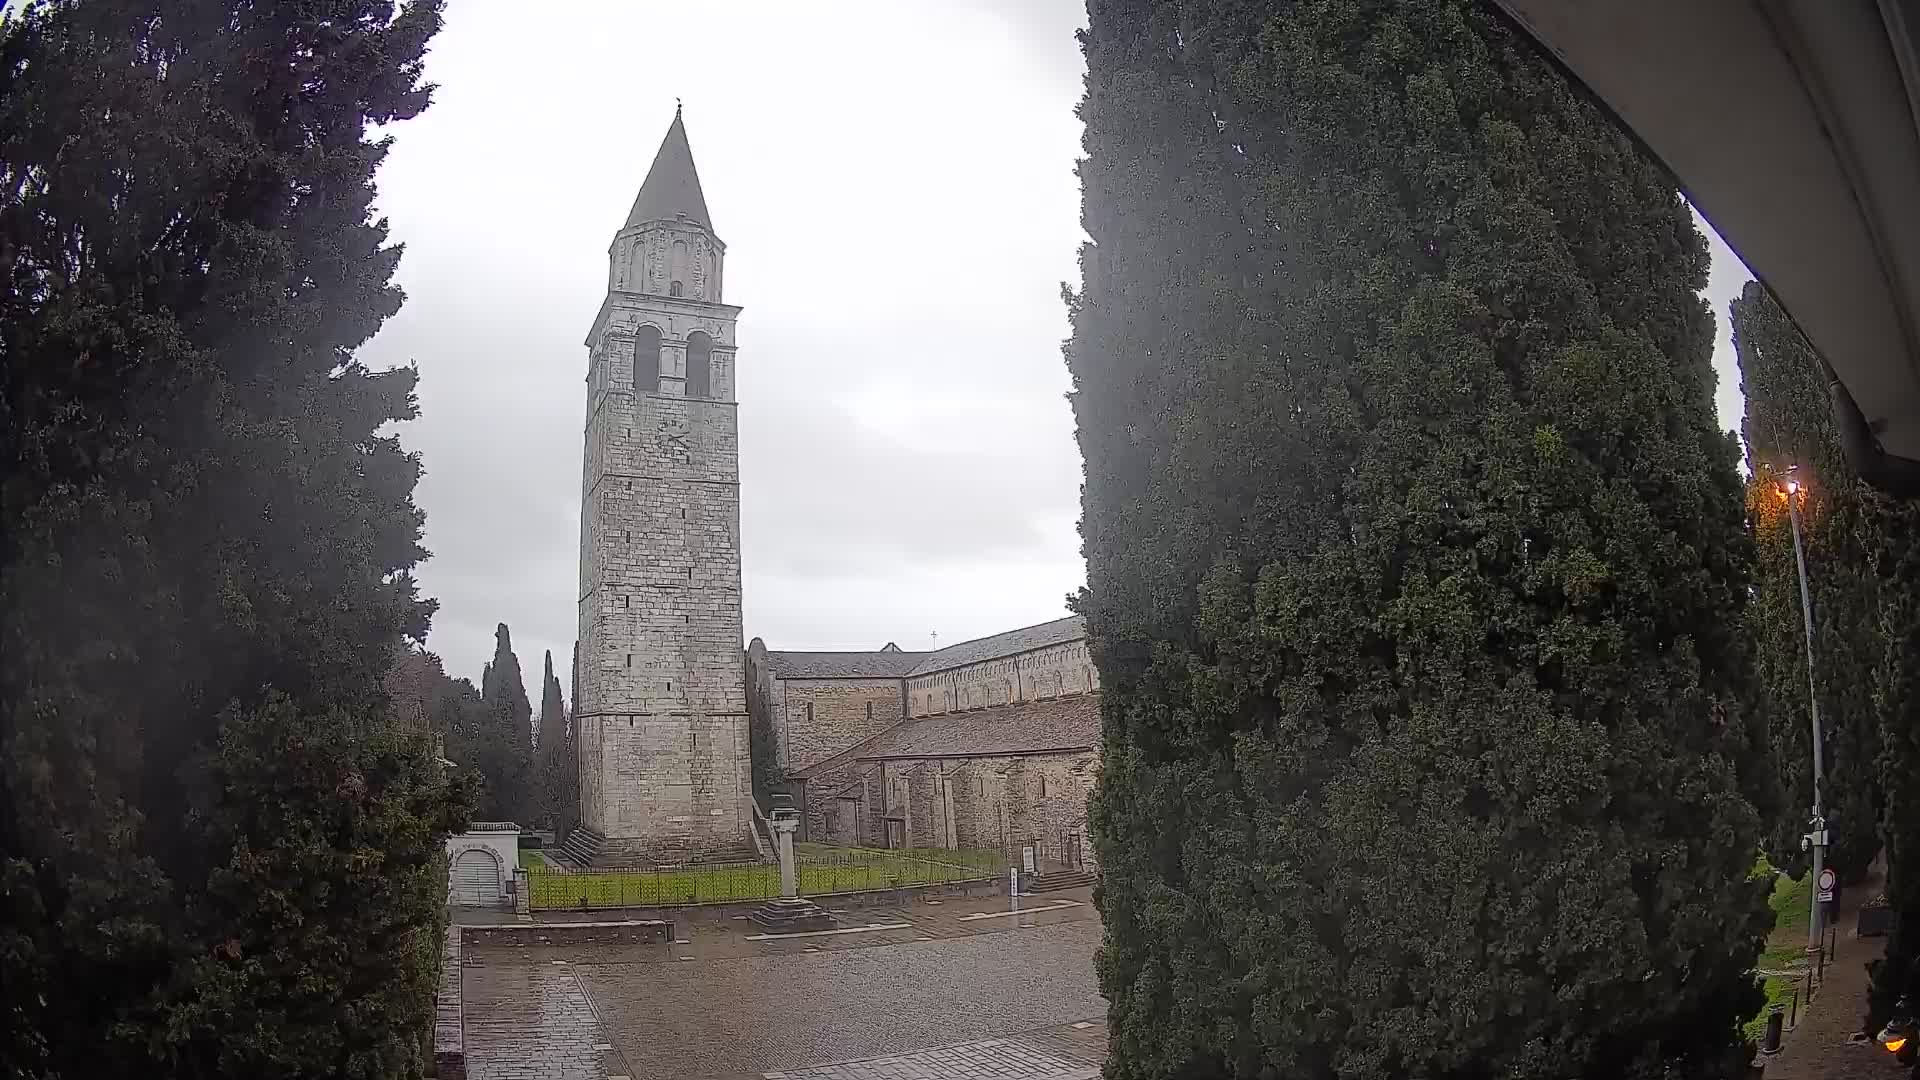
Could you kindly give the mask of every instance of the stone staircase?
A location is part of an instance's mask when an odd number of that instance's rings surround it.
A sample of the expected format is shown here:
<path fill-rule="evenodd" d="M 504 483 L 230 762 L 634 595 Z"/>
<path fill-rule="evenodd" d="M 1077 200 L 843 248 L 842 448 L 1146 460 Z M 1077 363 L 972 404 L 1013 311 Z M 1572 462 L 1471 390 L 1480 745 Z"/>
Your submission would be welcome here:
<path fill-rule="evenodd" d="M 1021 881 L 1021 891 L 1024 896 L 1090 886 L 1096 881 L 1096 874 L 1088 870 L 1058 869 L 1045 871 Z"/>
<path fill-rule="evenodd" d="M 578 869 L 586 869 L 593 866 L 606 842 L 606 838 L 596 831 L 582 825 L 574 827 L 559 848 L 548 853 Z"/>

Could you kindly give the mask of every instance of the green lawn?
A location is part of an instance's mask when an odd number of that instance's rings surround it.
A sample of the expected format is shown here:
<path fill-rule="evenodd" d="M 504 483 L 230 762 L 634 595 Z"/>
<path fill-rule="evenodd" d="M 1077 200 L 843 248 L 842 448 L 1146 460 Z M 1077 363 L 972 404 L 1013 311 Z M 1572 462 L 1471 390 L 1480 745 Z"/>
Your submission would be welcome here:
<path fill-rule="evenodd" d="M 539 850 L 523 848 L 518 850 L 518 863 L 521 868 L 531 871 L 538 871 L 545 870 L 547 865 Z"/>
<path fill-rule="evenodd" d="M 1757 962 L 1757 968 L 1769 971 L 1789 971 L 1805 966 L 1805 936 L 1810 913 L 1812 878 L 1808 873 L 1795 880 L 1778 873 L 1763 859 L 1756 865 L 1755 874 L 1773 875 L 1774 883 L 1768 904 L 1774 915 L 1773 929 Z M 1766 1014 L 1773 1004 L 1789 1002 L 1798 980 L 1791 976 L 1765 976 L 1761 982 L 1767 1000 L 1760 1010 L 1743 1028 L 1747 1036 L 1757 1040 L 1763 1034 Z"/>
<path fill-rule="evenodd" d="M 1775 914 L 1774 928 L 1776 933 L 1796 929 L 1804 936 L 1809 919 L 1812 895 L 1812 883 L 1810 874 L 1797 879 L 1778 877 L 1768 903 Z"/>
<path fill-rule="evenodd" d="M 772 864 L 743 864 L 656 871 L 557 873 L 542 868 L 529 873 L 529 900 L 534 909 L 635 907 L 764 899 L 779 896 L 779 872 Z M 923 850 L 897 851 L 828 848 L 820 845 L 800 845 L 796 853 L 799 863 L 799 891 L 806 896 L 977 879 L 1003 874 L 1005 863 L 997 852 Z"/>

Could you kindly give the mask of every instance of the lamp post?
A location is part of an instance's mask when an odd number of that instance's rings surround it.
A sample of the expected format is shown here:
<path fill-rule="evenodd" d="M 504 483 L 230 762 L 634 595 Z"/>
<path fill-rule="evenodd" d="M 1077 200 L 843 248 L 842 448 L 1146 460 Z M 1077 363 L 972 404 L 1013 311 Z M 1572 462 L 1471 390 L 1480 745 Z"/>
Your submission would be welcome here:
<path fill-rule="evenodd" d="M 1822 903 L 1818 886 L 1828 840 L 1827 822 L 1824 817 L 1821 788 L 1823 777 L 1822 726 L 1815 673 L 1814 632 L 1810 594 L 1797 500 L 1801 486 L 1790 467 L 1785 487 L 1801 597 L 1809 684 L 1813 765 L 1812 782 L 1811 830 L 1803 839 L 1803 844 L 1811 853 L 1810 882 L 1813 886 L 1809 924 L 1808 953 L 1810 959 L 1821 948 L 1822 922 Z"/>

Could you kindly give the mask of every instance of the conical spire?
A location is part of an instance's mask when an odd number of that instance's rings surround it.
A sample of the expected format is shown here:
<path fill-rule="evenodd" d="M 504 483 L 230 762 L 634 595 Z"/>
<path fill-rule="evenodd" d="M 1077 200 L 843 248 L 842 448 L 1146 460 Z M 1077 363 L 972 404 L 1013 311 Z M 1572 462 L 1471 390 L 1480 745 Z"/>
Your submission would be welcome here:
<path fill-rule="evenodd" d="M 659 149 L 626 221 L 629 226 L 652 220 L 672 219 L 681 214 L 711 229 L 712 225 L 695 168 L 682 117 L 677 107 L 675 117 Z"/>

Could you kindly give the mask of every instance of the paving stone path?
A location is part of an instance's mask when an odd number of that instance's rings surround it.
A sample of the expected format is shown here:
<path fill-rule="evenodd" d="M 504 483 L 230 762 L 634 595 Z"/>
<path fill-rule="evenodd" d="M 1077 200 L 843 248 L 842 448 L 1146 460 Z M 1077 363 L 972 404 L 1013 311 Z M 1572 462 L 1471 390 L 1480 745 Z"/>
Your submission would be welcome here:
<path fill-rule="evenodd" d="M 1101 928 L 1090 906 L 1051 914 L 1062 921 L 1023 926 L 1024 919 L 976 920 L 944 936 L 803 951 L 808 942 L 776 943 L 784 951 L 728 956 L 720 948 L 679 963 L 681 946 L 642 959 L 636 950 L 475 947 L 464 970 L 469 1074 L 474 1080 L 605 1080 L 609 1077 L 671 1077 L 677 1080 L 741 1080 L 779 1071 L 796 1076 L 829 1080 L 959 1080 L 964 1076 L 1008 1080 L 1088 1080 L 1097 1074 L 1105 1033 L 1084 1022 L 1105 1012 L 1091 968 Z M 1008 929 L 983 933 L 982 922 Z"/>
<path fill-rule="evenodd" d="M 599 1017 L 578 976 L 567 965 L 527 964 L 497 967 L 478 974 L 469 969 L 465 980 L 465 1035 L 469 1049 L 468 1080 L 604 1080 L 629 1073 L 608 1039 Z"/>
<path fill-rule="evenodd" d="M 764 1080 L 1000 1080 L 1095 1080 L 1100 1074 L 1100 1063 L 1064 1054 L 1038 1040 L 1017 1037 L 976 1041 L 900 1055 L 859 1060 L 785 1072 L 766 1072 Z"/>

